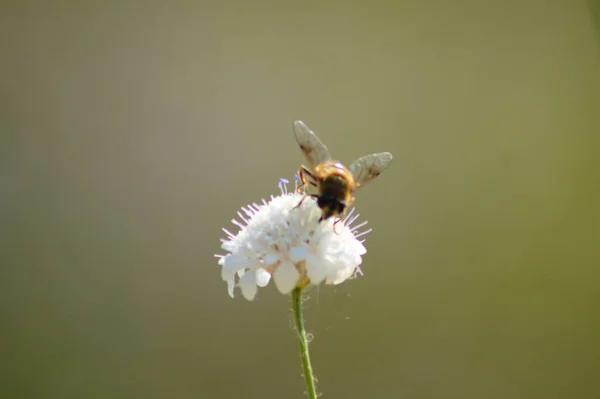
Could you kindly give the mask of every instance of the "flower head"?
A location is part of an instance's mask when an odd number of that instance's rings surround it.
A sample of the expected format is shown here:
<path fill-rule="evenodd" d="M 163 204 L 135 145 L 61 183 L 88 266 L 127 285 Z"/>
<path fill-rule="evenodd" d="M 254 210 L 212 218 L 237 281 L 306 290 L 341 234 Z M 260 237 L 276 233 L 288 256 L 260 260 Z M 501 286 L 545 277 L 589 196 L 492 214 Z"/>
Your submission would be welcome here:
<path fill-rule="evenodd" d="M 229 295 L 233 297 L 236 281 L 246 299 L 253 300 L 259 287 L 265 287 L 272 277 L 277 288 L 283 295 L 290 292 L 296 287 L 303 287 L 308 284 L 339 284 L 360 271 L 359 266 L 366 251 L 359 237 L 371 231 L 370 229 L 359 233 L 356 231 L 365 226 L 366 222 L 352 226 L 359 215 L 353 215 L 353 210 L 343 219 L 336 223 L 333 217 L 319 223 L 321 212 L 314 199 L 295 192 L 287 193 L 287 180 L 281 179 L 279 185 L 281 194 L 259 204 L 252 204 L 242 208 L 238 214 L 241 221 L 233 219 L 232 223 L 240 228 L 236 235 L 223 228 L 228 237 L 222 240 L 222 249 L 226 251 L 227 255 L 216 255 L 222 268 L 222 279 L 227 282 Z"/>

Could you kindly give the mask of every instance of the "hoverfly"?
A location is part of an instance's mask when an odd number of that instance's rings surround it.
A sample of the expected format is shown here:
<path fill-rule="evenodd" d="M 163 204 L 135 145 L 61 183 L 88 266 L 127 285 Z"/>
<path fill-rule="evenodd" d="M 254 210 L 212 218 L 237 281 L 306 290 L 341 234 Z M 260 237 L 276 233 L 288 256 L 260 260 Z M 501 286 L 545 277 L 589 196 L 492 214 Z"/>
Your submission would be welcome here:
<path fill-rule="evenodd" d="M 348 207 L 354 202 L 353 193 L 375 178 L 390 165 L 393 157 L 391 153 L 387 152 L 372 154 L 361 157 L 356 160 L 348 167 L 337 161 L 331 159 L 328 149 L 316 135 L 303 122 L 298 120 L 293 123 L 295 137 L 311 168 L 300 165 L 299 176 L 301 182 L 297 189 L 298 193 L 304 190 L 305 196 L 298 205 L 308 196 L 314 197 L 322 211 L 320 221 L 325 220 L 333 216 L 343 216 Z M 317 194 L 307 194 L 307 184 L 316 187 Z"/>

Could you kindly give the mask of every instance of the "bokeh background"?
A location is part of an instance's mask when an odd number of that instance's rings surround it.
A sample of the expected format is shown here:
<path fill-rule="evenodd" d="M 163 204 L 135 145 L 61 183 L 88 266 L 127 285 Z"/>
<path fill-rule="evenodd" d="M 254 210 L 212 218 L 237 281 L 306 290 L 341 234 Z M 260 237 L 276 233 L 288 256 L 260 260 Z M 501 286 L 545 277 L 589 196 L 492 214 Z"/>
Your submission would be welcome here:
<path fill-rule="evenodd" d="M 396 157 L 391 168 L 357 196 L 358 211 L 374 230 L 368 237 L 363 277 L 336 287 L 323 286 L 310 292 L 306 312 L 319 391 L 330 398 L 599 398 L 600 361 L 600 204 L 600 3 L 592 0 L 441 1 L 267 2 L 3 1 L 0 10 L 1 78 L 0 117 L 0 396 L 8 398 L 302 398 L 304 389 L 288 300 L 271 286 L 261 290 L 255 302 L 229 298 L 213 254 L 221 253 L 219 240 L 239 207 L 276 193 L 279 177 L 291 178 L 303 159 L 292 136 L 291 122 L 301 118 L 321 136 L 335 156 L 346 163 L 368 152 L 391 151 Z"/>

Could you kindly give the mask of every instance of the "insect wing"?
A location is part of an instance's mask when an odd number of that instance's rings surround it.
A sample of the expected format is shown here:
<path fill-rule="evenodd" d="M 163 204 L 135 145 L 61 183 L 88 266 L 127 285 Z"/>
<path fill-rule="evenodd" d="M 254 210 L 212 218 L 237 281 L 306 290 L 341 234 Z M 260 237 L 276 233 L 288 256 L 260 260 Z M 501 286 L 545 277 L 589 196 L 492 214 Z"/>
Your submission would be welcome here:
<path fill-rule="evenodd" d="M 352 163 L 349 168 L 353 175 L 355 180 L 357 189 L 361 187 L 368 182 L 372 180 L 380 174 L 384 170 L 389 167 L 393 157 L 391 153 L 387 152 L 382 153 L 372 154 L 361 157 Z"/>
<path fill-rule="evenodd" d="M 295 136 L 298 143 L 306 158 L 313 169 L 318 164 L 324 161 L 331 159 L 330 154 L 327 148 L 311 129 L 310 129 L 300 120 L 294 122 L 293 127 Z"/>

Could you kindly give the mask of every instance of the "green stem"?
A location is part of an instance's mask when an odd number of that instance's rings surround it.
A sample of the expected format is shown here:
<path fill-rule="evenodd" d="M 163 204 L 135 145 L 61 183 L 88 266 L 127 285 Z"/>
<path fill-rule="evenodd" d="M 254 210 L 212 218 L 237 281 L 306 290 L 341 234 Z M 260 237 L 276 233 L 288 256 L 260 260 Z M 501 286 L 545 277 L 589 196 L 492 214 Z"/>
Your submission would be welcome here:
<path fill-rule="evenodd" d="M 302 288 L 295 288 L 292 293 L 293 308 L 299 346 L 303 369 L 303 373 L 305 380 L 306 388 L 309 399 L 316 399 L 317 397 L 315 386 L 315 381 L 309 355 L 307 337 L 304 325 L 302 310 Z"/>

